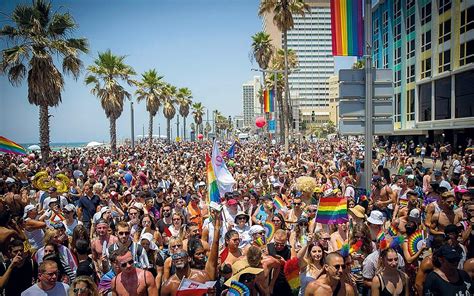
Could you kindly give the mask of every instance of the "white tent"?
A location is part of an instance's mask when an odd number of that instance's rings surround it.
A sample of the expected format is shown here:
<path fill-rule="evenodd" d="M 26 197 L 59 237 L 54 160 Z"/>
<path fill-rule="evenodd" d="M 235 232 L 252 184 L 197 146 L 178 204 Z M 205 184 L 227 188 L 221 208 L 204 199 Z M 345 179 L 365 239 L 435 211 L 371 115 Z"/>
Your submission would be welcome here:
<path fill-rule="evenodd" d="M 41 150 L 40 146 L 36 145 L 31 145 L 26 149 L 34 151 L 37 150 Z"/>
<path fill-rule="evenodd" d="M 93 142 L 90 142 L 85 146 L 89 148 L 90 147 L 95 147 L 103 145 L 103 143 L 98 143 L 100 142 L 91 141 Z"/>

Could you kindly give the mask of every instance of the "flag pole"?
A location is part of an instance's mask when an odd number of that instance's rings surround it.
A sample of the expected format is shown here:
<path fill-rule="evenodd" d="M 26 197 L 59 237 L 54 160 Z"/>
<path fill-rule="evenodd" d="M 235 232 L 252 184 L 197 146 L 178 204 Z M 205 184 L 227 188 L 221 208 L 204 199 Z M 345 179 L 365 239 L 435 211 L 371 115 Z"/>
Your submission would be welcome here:
<path fill-rule="evenodd" d="M 364 167 L 366 175 L 365 185 L 367 194 L 371 188 L 372 170 L 372 156 L 373 134 L 373 122 L 372 117 L 373 110 L 372 106 L 373 94 L 373 72 L 371 52 L 372 48 L 371 36 L 372 28 L 371 0 L 365 0 L 365 15 L 364 19 L 365 45 L 366 43 L 365 52 L 365 86 L 366 96 L 365 111 L 366 115 L 365 124 L 365 167 Z"/>

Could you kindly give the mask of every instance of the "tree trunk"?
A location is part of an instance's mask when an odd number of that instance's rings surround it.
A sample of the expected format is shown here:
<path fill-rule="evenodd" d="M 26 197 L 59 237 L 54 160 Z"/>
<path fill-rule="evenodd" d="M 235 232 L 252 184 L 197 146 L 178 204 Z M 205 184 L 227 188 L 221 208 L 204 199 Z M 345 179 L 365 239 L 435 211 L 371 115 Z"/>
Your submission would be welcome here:
<path fill-rule="evenodd" d="M 153 135 L 153 116 L 151 112 L 149 114 L 149 128 L 148 133 L 149 137 L 148 141 L 149 139 L 149 147 L 153 146 L 152 145 Z"/>
<path fill-rule="evenodd" d="M 186 141 L 186 118 L 187 117 L 183 116 L 183 141 Z"/>
<path fill-rule="evenodd" d="M 284 152 L 288 154 L 289 148 L 289 116 L 290 118 L 289 109 L 289 95 L 288 72 L 288 53 L 287 34 L 287 30 L 284 30 L 283 34 L 284 40 L 283 47 L 284 45 L 284 60 L 285 66 L 284 70 L 285 88 L 285 96 L 283 102 L 284 124 Z"/>
<path fill-rule="evenodd" d="M 167 118 L 167 135 L 168 143 L 171 143 L 171 139 L 170 126 L 171 119 L 169 118 Z"/>
<path fill-rule="evenodd" d="M 179 114 L 175 117 L 177 117 L 177 129 L 176 134 L 178 138 L 179 136 Z"/>
<path fill-rule="evenodd" d="M 109 116 L 110 128 L 110 142 L 112 154 L 115 156 L 116 154 L 116 121 L 115 117 L 111 116 L 110 118 Z"/>
<path fill-rule="evenodd" d="M 40 144 L 42 160 L 42 163 L 45 164 L 48 162 L 50 149 L 49 142 L 50 142 L 49 133 L 50 135 L 49 120 L 49 115 L 48 106 L 46 105 L 41 105 L 39 108 L 40 113 L 39 116 L 40 116 L 39 120 Z"/>

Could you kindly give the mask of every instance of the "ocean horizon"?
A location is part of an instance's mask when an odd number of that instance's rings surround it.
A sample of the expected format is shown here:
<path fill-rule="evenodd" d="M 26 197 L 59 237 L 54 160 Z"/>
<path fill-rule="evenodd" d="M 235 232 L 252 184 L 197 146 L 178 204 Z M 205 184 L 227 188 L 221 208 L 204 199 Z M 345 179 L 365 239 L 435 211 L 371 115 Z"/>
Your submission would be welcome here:
<path fill-rule="evenodd" d="M 50 143 L 50 148 L 54 151 L 59 150 L 65 148 L 80 148 L 84 147 L 89 143 L 87 142 L 54 142 Z M 17 143 L 26 149 L 28 149 L 29 146 L 34 145 L 41 145 L 38 143 Z"/>

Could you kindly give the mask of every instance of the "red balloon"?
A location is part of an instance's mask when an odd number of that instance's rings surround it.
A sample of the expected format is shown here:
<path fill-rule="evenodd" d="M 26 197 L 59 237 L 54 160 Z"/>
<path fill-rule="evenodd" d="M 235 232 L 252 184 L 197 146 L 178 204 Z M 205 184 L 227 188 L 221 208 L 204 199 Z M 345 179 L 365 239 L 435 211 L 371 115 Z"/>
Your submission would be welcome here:
<path fill-rule="evenodd" d="M 266 125 L 266 121 L 264 117 L 257 117 L 255 123 L 258 128 L 261 128 L 265 126 Z"/>
<path fill-rule="evenodd" d="M 202 135 L 204 134 L 198 134 L 197 137 L 199 140 L 202 140 L 204 136 Z"/>

